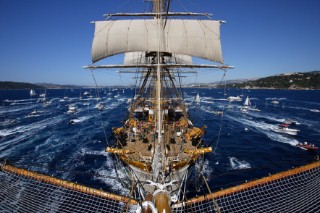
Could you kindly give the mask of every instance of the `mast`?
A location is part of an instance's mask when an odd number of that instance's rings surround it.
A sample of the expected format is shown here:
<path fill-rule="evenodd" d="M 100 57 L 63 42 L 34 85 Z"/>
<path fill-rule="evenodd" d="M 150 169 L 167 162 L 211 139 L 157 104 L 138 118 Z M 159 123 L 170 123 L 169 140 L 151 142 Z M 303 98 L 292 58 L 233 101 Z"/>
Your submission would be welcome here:
<path fill-rule="evenodd" d="M 157 117 L 158 122 L 158 143 L 161 143 L 162 141 L 161 130 L 162 130 L 161 107 L 161 70 L 160 59 L 161 39 L 161 19 L 160 10 L 161 0 L 156 0 L 156 4 L 155 7 L 157 16 L 156 16 L 158 28 L 158 42 L 157 61 L 157 75 L 156 88 L 157 104 L 157 108 L 158 114 L 157 112 L 158 118 Z"/>
<path fill-rule="evenodd" d="M 158 48 L 156 56 L 157 60 L 156 75 L 156 89 L 157 117 L 156 121 L 157 131 L 158 132 L 157 137 L 158 141 L 155 148 L 155 151 L 153 159 L 153 166 L 154 170 L 153 171 L 154 179 L 157 183 L 159 179 L 159 173 L 163 174 L 163 169 L 166 168 L 164 156 L 164 141 L 162 137 L 162 121 L 161 98 L 161 91 L 162 87 L 161 76 L 161 51 L 160 53 L 161 47 L 161 16 L 160 11 L 161 13 L 162 9 L 161 5 L 163 5 L 161 0 L 156 0 L 153 4 L 153 9 L 155 9 L 157 24 L 157 28 L 158 34 L 157 32 L 158 40 Z M 161 175 L 161 180 L 158 182 L 162 182 L 164 181 L 164 177 L 165 176 Z"/>

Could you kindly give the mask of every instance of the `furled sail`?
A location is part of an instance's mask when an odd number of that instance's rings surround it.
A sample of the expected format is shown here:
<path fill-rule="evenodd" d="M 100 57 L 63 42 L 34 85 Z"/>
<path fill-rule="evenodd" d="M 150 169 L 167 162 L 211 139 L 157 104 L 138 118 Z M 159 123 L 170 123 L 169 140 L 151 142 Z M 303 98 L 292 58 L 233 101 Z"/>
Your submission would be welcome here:
<path fill-rule="evenodd" d="M 166 26 L 165 28 L 161 27 L 161 41 L 159 41 L 157 19 L 146 19 L 144 20 L 127 20 L 105 21 L 99 21 L 95 22 L 95 32 L 92 47 L 92 61 L 96 62 L 104 58 L 121 53 L 132 52 L 158 51 L 193 56 L 221 63 L 223 63 L 220 38 L 220 21 L 208 20 L 181 20 L 177 19 L 167 20 Z"/>
<path fill-rule="evenodd" d="M 124 65 L 129 65 L 146 64 L 148 63 L 147 59 L 145 55 L 145 52 L 128 52 L 124 54 Z M 177 64 L 187 64 L 191 65 L 192 63 L 192 57 L 188 55 L 176 54 L 172 54 L 172 57 L 164 56 L 164 59 L 167 65 L 168 64 L 174 63 Z"/>

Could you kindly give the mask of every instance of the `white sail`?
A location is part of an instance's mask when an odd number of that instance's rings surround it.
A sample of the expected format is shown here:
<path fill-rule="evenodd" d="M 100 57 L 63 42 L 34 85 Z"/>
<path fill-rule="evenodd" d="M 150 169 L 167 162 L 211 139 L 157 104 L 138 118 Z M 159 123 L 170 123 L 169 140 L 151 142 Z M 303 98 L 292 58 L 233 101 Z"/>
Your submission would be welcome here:
<path fill-rule="evenodd" d="M 129 65 L 146 64 L 148 63 L 147 59 L 145 56 L 145 52 L 128 52 L 124 54 L 124 65 Z M 172 54 L 172 57 L 166 56 L 164 56 L 165 63 L 168 64 L 172 63 L 179 64 L 192 64 L 192 57 L 188 55 L 176 54 Z"/>
<path fill-rule="evenodd" d="M 195 99 L 195 101 L 198 105 L 200 102 L 200 97 L 198 92 Z"/>
<path fill-rule="evenodd" d="M 251 106 L 251 103 L 248 96 L 247 97 L 244 103 L 244 106 Z"/>
<path fill-rule="evenodd" d="M 36 94 L 36 93 L 32 88 L 30 91 L 30 96 L 35 96 Z"/>
<path fill-rule="evenodd" d="M 135 52 L 158 51 L 159 45 L 157 30 L 157 20 L 153 19 L 148 19 L 144 20 L 127 20 L 105 21 L 99 21 L 95 22 L 95 33 L 92 46 L 92 61 L 96 62 L 104 58 L 114 55 L 127 52 Z M 208 20 L 182 20 L 174 19 L 172 20 L 167 20 L 166 26 L 162 33 L 161 48 L 159 51 L 198 57 L 221 63 L 223 63 L 220 38 L 220 21 Z"/>

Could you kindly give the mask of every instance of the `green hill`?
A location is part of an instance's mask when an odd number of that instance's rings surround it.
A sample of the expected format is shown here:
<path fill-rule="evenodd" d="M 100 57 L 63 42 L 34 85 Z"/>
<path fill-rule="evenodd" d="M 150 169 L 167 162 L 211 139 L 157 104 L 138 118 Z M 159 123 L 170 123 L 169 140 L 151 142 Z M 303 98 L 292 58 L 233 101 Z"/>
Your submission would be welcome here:
<path fill-rule="evenodd" d="M 226 86 L 233 88 L 250 88 L 254 89 L 255 88 L 278 89 L 305 89 L 320 90 L 320 71 L 313 71 L 313 72 L 284 74 L 256 79 L 258 80 L 252 80 L 241 83 L 237 83 L 229 84 Z"/>
<path fill-rule="evenodd" d="M 0 88 L 1 90 L 12 89 L 44 89 L 44 87 L 37 85 L 29 83 L 21 82 L 16 82 L 4 81 L 0 81 Z"/>

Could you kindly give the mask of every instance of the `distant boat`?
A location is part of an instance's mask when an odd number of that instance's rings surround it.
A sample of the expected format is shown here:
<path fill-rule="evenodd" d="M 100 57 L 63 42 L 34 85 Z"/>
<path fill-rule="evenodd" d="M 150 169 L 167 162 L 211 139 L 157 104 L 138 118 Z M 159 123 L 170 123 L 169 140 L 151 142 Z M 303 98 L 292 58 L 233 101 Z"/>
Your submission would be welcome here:
<path fill-rule="evenodd" d="M 77 109 L 75 105 L 71 104 L 73 105 L 69 105 L 68 108 L 67 114 L 68 113 L 69 114 L 73 114 L 77 113 Z"/>
<path fill-rule="evenodd" d="M 74 124 L 81 122 L 81 120 L 76 118 L 75 119 L 71 119 L 69 122 L 69 124 L 73 125 Z"/>
<path fill-rule="evenodd" d="M 227 101 L 231 102 L 234 101 L 242 101 L 242 98 L 239 96 L 229 96 L 227 99 Z"/>
<path fill-rule="evenodd" d="M 320 110 L 316 109 L 310 109 L 311 112 L 320 112 Z"/>
<path fill-rule="evenodd" d="M 304 150 L 312 151 L 317 150 L 320 148 L 316 146 L 315 145 L 310 143 L 305 142 L 303 143 L 298 143 L 296 146 Z"/>
<path fill-rule="evenodd" d="M 35 109 L 25 117 L 29 118 L 32 117 L 36 117 L 40 116 L 40 112 L 36 109 Z"/>
<path fill-rule="evenodd" d="M 271 101 L 271 103 L 277 105 L 275 104 L 279 104 L 279 101 L 275 100 Z"/>
<path fill-rule="evenodd" d="M 251 103 L 248 96 L 247 96 L 244 103 L 242 108 L 241 109 L 242 112 L 247 112 L 249 107 L 251 106 Z"/>
<path fill-rule="evenodd" d="M 275 132 L 287 134 L 292 135 L 297 135 L 297 132 L 301 131 L 300 130 L 289 128 L 288 129 L 289 125 L 287 124 L 280 124 L 280 125 L 274 128 L 271 129 Z"/>
<path fill-rule="evenodd" d="M 39 95 L 38 103 L 39 102 L 45 102 L 46 100 L 46 90 L 45 88 L 45 92 Z"/>
<path fill-rule="evenodd" d="M 196 104 L 200 104 L 200 97 L 198 92 L 195 98 L 195 100 Z"/>
<path fill-rule="evenodd" d="M 35 96 L 36 94 L 35 90 L 31 89 L 30 92 L 30 96 Z"/>
<path fill-rule="evenodd" d="M 250 96 L 247 96 L 244 103 L 242 108 L 241 109 L 242 112 L 247 112 L 248 110 L 253 111 L 260 111 L 260 110 L 254 107 L 251 107 L 251 103 L 249 97 Z"/>
<path fill-rule="evenodd" d="M 94 108 L 95 108 L 101 111 L 106 109 L 105 108 L 105 107 L 101 101 L 100 103 L 96 104 Z"/>
<path fill-rule="evenodd" d="M 251 105 L 251 103 L 249 99 L 249 96 L 247 96 L 245 100 L 244 105 L 245 108 L 249 108 Z"/>

